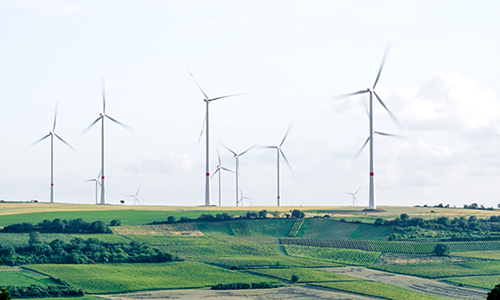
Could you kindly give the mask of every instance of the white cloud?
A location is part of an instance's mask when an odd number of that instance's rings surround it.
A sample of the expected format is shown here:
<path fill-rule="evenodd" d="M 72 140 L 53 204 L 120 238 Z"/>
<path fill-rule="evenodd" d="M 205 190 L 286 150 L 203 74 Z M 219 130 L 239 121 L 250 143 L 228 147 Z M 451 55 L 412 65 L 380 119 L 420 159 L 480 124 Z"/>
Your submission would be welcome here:
<path fill-rule="evenodd" d="M 126 170 L 134 173 L 155 174 L 174 174 L 183 173 L 187 172 L 191 170 L 191 161 L 190 157 L 186 154 L 175 154 L 170 152 L 157 159 L 147 157 L 144 157 L 140 163 L 133 163 L 128 166 Z"/>

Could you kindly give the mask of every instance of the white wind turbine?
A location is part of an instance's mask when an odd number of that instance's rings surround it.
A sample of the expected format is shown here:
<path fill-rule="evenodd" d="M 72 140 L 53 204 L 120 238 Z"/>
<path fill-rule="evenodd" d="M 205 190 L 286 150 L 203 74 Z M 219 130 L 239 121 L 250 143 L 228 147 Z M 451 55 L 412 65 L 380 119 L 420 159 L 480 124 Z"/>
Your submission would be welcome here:
<path fill-rule="evenodd" d="M 290 125 L 283 139 L 279 145 L 273 146 L 265 146 L 262 148 L 269 148 L 276 149 L 277 151 L 277 206 L 280 206 L 281 202 L 280 185 L 280 155 L 281 155 L 287 164 L 291 172 L 292 171 L 293 173 L 293 170 L 282 150 L 282 146 L 286 139 L 291 129 L 292 125 Z"/>
<path fill-rule="evenodd" d="M 105 174 L 105 156 L 104 145 L 105 137 L 104 132 L 105 134 L 104 128 L 105 122 L 104 122 L 106 118 L 118 124 L 128 130 L 132 132 L 132 128 L 127 125 L 123 123 L 118 121 L 106 114 L 105 89 L 104 80 L 102 80 L 101 85 L 102 85 L 103 105 L 103 111 L 98 118 L 85 129 L 82 131 L 81 135 L 85 134 L 91 127 L 101 120 L 101 183 L 100 181 L 101 187 L 101 199 L 100 204 L 106 204 L 106 195 Z"/>
<path fill-rule="evenodd" d="M 96 203 L 94 204 L 98 204 L 98 187 L 101 183 L 100 184 L 99 178 L 101 177 L 101 173 L 99 173 L 97 177 L 97 178 L 92 179 L 88 180 L 85 180 L 85 182 L 91 182 L 95 181 L 95 191 Z"/>
<path fill-rule="evenodd" d="M 242 94 L 235 94 L 217 97 L 215 98 L 209 98 L 202 89 L 188 68 L 189 72 L 194 81 L 204 96 L 204 100 L 206 103 L 206 112 L 203 123 L 202 128 L 200 135 L 200 140 L 203 133 L 203 129 L 205 126 L 206 130 L 206 169 L 205 179 L 206 177 L 205 184 L 205 205 L 210 207 L 211 199 L 211 193 L 210 191 L 211 187 L 210 183 L 211 175 L 210 177 L 209 154 L 209 106 L 210 102 L 224 98 L 237 96 Z"/>
<path fill-rule="evenodd" d="M 233 154 L 236 160 L 235 165 L 236 163 L 236 206 L 238 206 L 239 201 L 239 197 L 238 193 L 240 189 L 239 186 L 239 157 L 243 155 L 253 148 L 255 147 L 255 145 L 242 152 L 238 154 L 232 150 L 227 147 L 223 145 L 221 145 Z"/>
<path fill-rule="evenodd" d="M 356 155 L 357 158 L 368 142 L 370 142 L 370 161 L 369 170 L 370 174 L 369 185 L 369 209 L 376 209 L 375 197 L 374 176 L 373 143 L 374 139 L 373 135 L 374 133 L 385 136 L 389 136 L 399 138 L 404 138 L 404 136 L 385 133 L 374 131 L 373 124 L 373 94 L 378 101 L 388 113 L 397 126 L 401 129 L 403 126 L 397 119 L 393 113 L 389 110 L 385 104 L 380 98 L 375 91 L 375 88 L 379 80 L 389 49 L 389 44 L 385 51 L 381 65 L 378 72 L 376 79 L 372 88 L 367 88 L 367 89 L 345 95 L 342 97 L 348 97 L 354 95 L 368 93 L 370 94 L 369 111 L 369 136 L 361 148 Z"/>
<path fill-rule="evenodd" d="M 57 116 L 57 110 L 58 106 L 56 102 L 54 120 L 52 131 L 51 131 L 46 135 L 32 144 L 32 146 L 33 146 L 38 143 L 47 138 L 50 136 L 51 140 L 51 180 L 50 199 L 50 203 L 54 203 L 54 197 L 55 199 L 54 190 L 53 166 L 54 160 L 54 155 L 53 146 L 54 136 L 69 147 L 74 151 L 76 151 L 76 149 L 69 144 L 59 136 L 55 133 L 56 122 Z"/>
<path fill-rule="evenodd" d="M 140 206 L 140 202 L 137 196 L 141 188 L 141 187 L 140 185 L 136 193 L 132 195 L 125 195 L 128 197 L 133 197 L 134 201 L 134 206 L 136 203 L 137 202 Z"/>
<path fill-rule="evenodd" d="M 219 198 L 219 207 L 221 207 L 221 176 L 222 170 L 233 173 L 235 173 L 235 172 L 222 166 L 220 157 L 219 152 L 217 147 L 218 163 L 217 168 L 211 176 L 211 177 L 215 176 L 216 173 L 219 173 L 218 179 L 219 189 L 219 194 L 218 192 Z"/>
<path fill-rule="evenodd" d="M 344 192 L 346 194 L 352 195 L 353 199 L 352 197 L 353 202 L 353 206 L 357 205 L 357 200 L 356 195 L 359 191 L 361 189 L 361 185 L 354 193 Z"/>
<path fill-rule="evenodd" d="M 237 200 L 237 204 L 240 203 L 241 203 L 241 206 L 243 206 L 243 202 L 245 198 L 246 199 L 250 200 L 250 204 L 252 199 L 253 201 L 254 199 L 255 198 L 245 197 L 244 195 L 240 187 L 239 190 L 239 191 L 241 195 L 238 201 Z M 251 204 L 250 205 L 251 207 Z"/>

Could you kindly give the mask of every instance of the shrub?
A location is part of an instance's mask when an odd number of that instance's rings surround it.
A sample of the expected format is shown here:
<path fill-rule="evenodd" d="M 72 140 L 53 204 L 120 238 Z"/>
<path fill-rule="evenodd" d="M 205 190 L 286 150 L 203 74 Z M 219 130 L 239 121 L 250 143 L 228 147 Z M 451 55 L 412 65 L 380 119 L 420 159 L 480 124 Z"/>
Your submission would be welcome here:
<path fill-rule="evenodd" d="M 434 249 L 434 253 L 438 256 L 444 256 L 448 254 L 449 253 L 449 249 L 448 245 L 440 243 L 437 243 Z"/>
<path fill-rule="evenodd" d="M 293 283 L 297 283 L 299 279 L 299 276 L 298 276 L 294 274 L 294 275 L 291 276 L 291 280 Z"/>

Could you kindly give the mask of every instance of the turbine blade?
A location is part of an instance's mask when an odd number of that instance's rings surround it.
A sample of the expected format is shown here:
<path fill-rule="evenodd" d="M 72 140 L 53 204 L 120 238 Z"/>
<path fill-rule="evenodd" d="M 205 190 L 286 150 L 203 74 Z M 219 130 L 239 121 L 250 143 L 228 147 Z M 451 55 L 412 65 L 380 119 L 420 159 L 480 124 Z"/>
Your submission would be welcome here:
<path fill-rule="evenodd" d="M 376 86 L 380 77 L 381 73 L 382 70 L 385 63 L 385 61 L 389 52 L 390 48 L 390 43 L 387 43 L 384 53 L 381 65 L 374 84 L 373 87 L 374 90 Z"/>
<path fill-rule="evenodd" d="M 284 154 L 284 153 L 280 148 L 279 150 L 287 165 L 289 169 L 293 174 L 294 172 L 294 171 L 288 160 Z"/>
<path fill-rule="evenodd" d="M 63 139 L 55 133 L 54 134 L 58 139 L 69 147 L 74 151 L 76 152 L 77 150 Z"/>
<path fill-rule="evenodd" d="M 221 160 L 219 151 L 217 145 L 216 148 L 218 158 L 219 166 L 221 165 Z"/>
<path fill-rule="evenodd" d="M 381 135 L 386 136 L 392 137 L 404 140 L 408 139 L 407 138 L 407 136 L 401 135 L 392 134 L 380 132 L 375 131 L 374 133 Z"/>
<path fill-rule="evenodd" d="M 220 169 L 233 173 L 235 173 L 235 172 L 231 170 L 224 167 L 220 167 Z"/>
<path fill-rule="evenodd" d="M 190 71 L 189 68 L 186 67 L 191 76 L 198 87 L 204 96 L 205 98 L 205 100 L 209 100 L 208 96 L 207 96 L 198 83 L 195 78 Z"/>
<path fill-rule="evenodd" d="M 50 133 L 46 135 L 40 139 L 35 142 L 30 145 L 33 146 L 40 142 L 51 135 L 51 133 Z"/>
<path fill-rule="evenodd" d="M 370 91 L 368 90 L 360 90 L 360 91 L 352 93 L 344 94 L 342 94 L 335 96 L 332 97 L 332 100 L 338 100 L 347 98 L 351 96 L 359 94 L 367 93 Z"/>
<path fill-rule="evenodd" d="M 88 180 L 84 180 L 84 182 L 89 182 L 96 181 L 96 179 L 92 179 Z"/>
<path fill-rule="evenodd" d="M 135 192 L 135 196 L 137 196 L 141 188 L 141 187 L 140 185 L 136 193 Z"/>
<path fill-rule="evenodd" d="M 282 141 L 279 145 L 279 147 L 281 147 L 285 141 L 293 125 L 293 123 L 291 123 L 288 128 L 286 133 Z"/>
<path fill-rule="evenodd" d="M 220 171 L 221 168 L 218 167 L 211 176 L 211 178 L 216 175 L 216 173 Z"/>
<path fill-rule="evenodd" d="M 80 133 L 80 136 L 82 136 L 95 124 L 103 117 L 101 116 L 99 117 L 91 124 Z"/>
<path fill-rule="evenodd" d="M 103 113 L 105 113 L 106 106 L 105 95 L 105 81 L 104 77 L 101 77 L 101 84 L 103 100 Z"/>
<path fill-rule="evenodd" d="M 211 99 L 209 99 L 209 101 L 213 101 L 218 100 L 224 98 L 232 97 L 242 95 L 246 95 L 243 93 L 239 93 L 241 94 L 234 94 L 223 96 L 218 97 Z"/>
<path fill-rule="evenodd" d="M 385 109 L 386 110 L 393 121 L 398 127 L 400 130 L 404 128 L 404 127 L 401 122 L 397 119 L 393 113 L 389 110 L 385 104 L 380 98 L 375 91 L 374 93 L 376 97 L 379 102 Z"/>
<path fill-rule="evenodd" d="M 258 146 L 258 148 L 262 148 L 269 149 L 269 148 L 274 149 L 278 148 L 278 146 Z"/>
<path fill-rule="evenodd" d="M 252 149 L 256 147 L 256 145 L 254 145 L 252 146 L 243 152 L 238 155 L 238 156 L 242 156 L 243 155 Z"/>
<path fill-rule="evenodd" d="M 53 130 L 52 130 L 54 133 L 56 125 L 57 113 L 58 107 L 58 103 L 56 102 L 55 108 L 54 121 L 53 126 Z"/>
<path fill-rule="evenodd" d="M 222 144 L 220 145 L 225 148 L 229 151 L 235 155 L 233 156 L 238 156 L 234 151 L 230 149 L 226 146 Z"/>
<path fill-rule="evenodd" d="M 108 115 L 105 115 L 107 118 L 123 127 L 129 131 L 132 132 L 134 132 L 134 129 L 131 127 L 113 118 Z"/>
<path fill-rule="evenodd" d="M 199 138 L 198 143 L 200 143 L 204 130 L 206 122 L 206 118 L 207 116 L 208 115 L 204 114 L 204 118 L 200 134 Z"/>
<path fill-rule="evenodd" d="M 360 186 L 353 195 L 354 196 L 358 193 L 362 186 Z"/>
<path fill-rule="evenodd" d="M 367 143 L 369 142 L 370 138 L 369 136 L 361 148 L 356 154 L 354 157 L 354 159 L 357 159 L 360 155 Z"/>

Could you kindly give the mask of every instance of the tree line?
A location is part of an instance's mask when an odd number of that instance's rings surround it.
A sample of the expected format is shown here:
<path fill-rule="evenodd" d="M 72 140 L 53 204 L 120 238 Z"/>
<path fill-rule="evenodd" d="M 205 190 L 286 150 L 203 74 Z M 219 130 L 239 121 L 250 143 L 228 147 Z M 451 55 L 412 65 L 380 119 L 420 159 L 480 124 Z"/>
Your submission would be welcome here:
<path fill-rule="evenodd" d="M 51 221 L 49 220 L 44 220 L 37 224 L 33 224 L 25 222 L 5 226 L 0 232 L 13 233 L 29 233 L 35 231 L 42 233 L 98 233 L 111 234 L 112 232 L 108 225 L 103 221 L 95 221 L 91 223 L 79 218 L 77 219 L 67 220 L 55 219 Z M 119 220 L 113 220 L 110 225 L 118 226 L 121 222 Z"/>
<path fill-rule="evenodd" d="M 49 243 L 37 242 L 33 242 L 28 246 L 21 246 L 15 247 L 11 246 L 5 247 L 0 246 L 0 259 L 7 265 L 44 264 L 84 264 L 107 263 L 149 263 L 170 262 L 180 259 L 161 249 L 151 247 L 149 245 L 132 242 L 129 244 L 115 244 L 102 242 L 94 238 L 90 238 L 86 240 L 79 238 L 75 238 L 67 243 L 58 239 L 54 240 Z"/>

